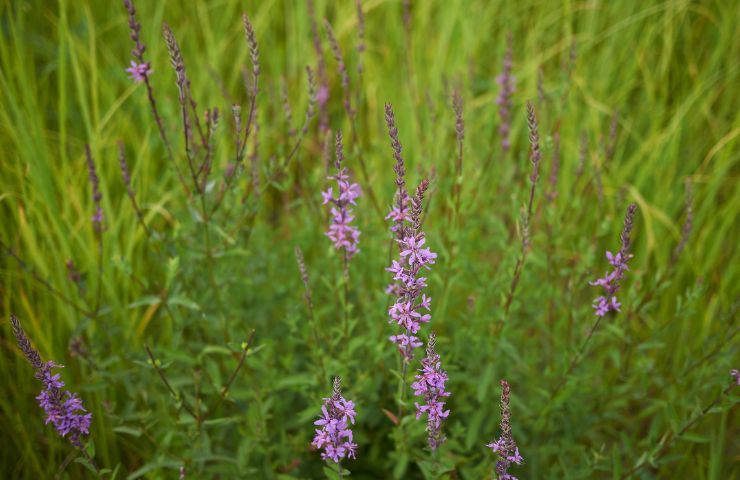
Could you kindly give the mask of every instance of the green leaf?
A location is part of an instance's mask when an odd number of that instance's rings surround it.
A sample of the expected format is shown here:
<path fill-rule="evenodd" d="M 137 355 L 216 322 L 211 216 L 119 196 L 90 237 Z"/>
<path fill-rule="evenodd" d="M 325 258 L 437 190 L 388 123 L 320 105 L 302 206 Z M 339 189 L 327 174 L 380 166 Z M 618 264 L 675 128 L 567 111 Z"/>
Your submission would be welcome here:
<path fill-rule="evenodd" d="M 130 427 L 123 425 L 125 426 L 120 426 L 112 428 L 114 432 L 121 433 L 133 436 L 139 438 L 142 434 L 142 430 L 138 428 L 134 427 Z"/>
<path fill-rule="evenodd" d="M 199 311 L 201 310 L 200 306 L 195 302 L 189 299 L 185 295 L 179 294 L 168 298 L 168 303 L 174 305 L 179 305 L 192 310 Z"/>
<path fill-rule="evenodd" d="M 143 306 L 148 306 L 160 303 L 161 301 L 161 297 L 156 295 L 147 295 L 129 304 L 127 308 L 131 309 L 136 308 Z"/>

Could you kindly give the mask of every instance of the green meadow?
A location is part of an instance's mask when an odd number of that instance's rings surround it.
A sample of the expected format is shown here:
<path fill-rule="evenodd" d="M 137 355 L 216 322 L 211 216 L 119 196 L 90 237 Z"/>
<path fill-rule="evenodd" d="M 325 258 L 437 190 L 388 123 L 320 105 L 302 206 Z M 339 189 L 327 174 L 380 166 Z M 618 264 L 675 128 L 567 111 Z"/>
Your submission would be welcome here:
<path fill-rule="evenodd" d="M 737 1 L 361 0 L 362 17 L 354 0 L 136 1 L 136 16 L 162 131 L 152 113 L 146 85 L 129 77 L 133 43 L 127 10 L 120 1 L 2 0 L 0 4 L 0 413 L 0 477 L 11 479 L 238 479 L 338 478 L 460 479 L 507 478 L 495 472 L 498 455 L 485 446 L 502 435 L 500 399 L 503 378 L 510 384 L 511 432 L 524 462 L 508 471 L 519 479 L 740 479 L 740 381 L 729 373 L 740 366 L 740 222 L 740 37 Z M 389 337 L 402 331 L 389 319 L 388 266 L 400 256 L 387 215 L 397 198 L 394 152 L 385 119 L 385 104 L 393 105 L 410 196 L 422 179 L 430 180 L 418 217 L 436 263 L 422 269 L 432 318 L 416 334 L 424 345 L 433 330 L 446 382 L 444 441 L 435 451 L 427 446 L 426 417 L 417 420 L 412 382 L 425 348 L 406 364 Z M 43 387 L 15 341 L 10 315 L 14 313 L 43 361 L 55 360 L 66 388 L 80 396 L 93 421 L 81 447 L 60 436 L 35 399 Z M 331 214 L 320 193 L 333 184 L 336 132 L 344 133 L 343 165 L 362 191 L 353 210 L 360 251 L 350 258 L 326 236 Z M 342 395 L 355 403 L 356 458 L 324 462 L 312 440 L 334 376 L 342 377 Z M 602 289 L 589 284 L 612 268 L 604 253 L 619 251 L 626 209 L 636 204 L 629 263 L 616 294 L 621 308 L 598 318 L 592 306 Z M 503 150 L 498 97 L 508 43 L 512 61 L 510 149 Z M 180 89 L 162 31 L 166 21 L 180 48 L 188 84 Z M 98 223 L 86 148 L 99 180 L 102 223 Z M 259 75 L 242 21 L 247 13 L 258 45 Z M 528 125 L 527 101 L 536 115 L 537 137 Z M 532 141 L 541 158 L 533 175 Z M 121 171 L 120 154 L 125 155 L 130 186 Z M 304 278 L 296 258 L 296 246 L 303 252 Z"/>

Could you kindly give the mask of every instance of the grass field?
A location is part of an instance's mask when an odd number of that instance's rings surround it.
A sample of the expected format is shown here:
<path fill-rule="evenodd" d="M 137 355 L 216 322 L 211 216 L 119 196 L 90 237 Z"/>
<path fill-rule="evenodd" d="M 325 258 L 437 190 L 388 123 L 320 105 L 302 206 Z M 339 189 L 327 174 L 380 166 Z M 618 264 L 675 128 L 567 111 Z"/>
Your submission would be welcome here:
<path fill-rule="evenodd" d="M 347 478 L 507 478 L 495 472 L 497 455 L 485 446 L 501 435 L 500 380 L 509 381 L 512 436 L 524 460 L 508 472 L 519 478 L 689 478 L 723 480 L 740 478 L 740 391 L 729 371 L 740 367 L 739 318 L 740 115 L 740 10 L 734 1 L 407 1 L 361 0 L 362 17 L 353 1 L 301 1 L 136 1 L 136 17 L 165 141 L 152 114 L 146 85 L 128 77 L 132 53 L 128 14 L 122 2 L 0 1 L 0 306 L 0 412 L 2 478 Z M 393 104 L 410 195 L 423 179 L 431 181 L 418 214 L 427 244 L 438 256 L 426 274 L 433 318 L 416 334 L 425 345 L 432 330 L 447 382 L 445 441 L 435 450 L 428 448 L 425 417 L 416 421 L 412 377 L 420 367 L 423 348 L 406 364 L 389 337 L 401 332 L 387 311 L 396 300 L 384 291 L 394 276 L 384 269 L 400 257 L 386 215 L 397 200 L 393 152 L 385 118 L 385 103 Z M 93 415 L 90 430 L 79 448 L 59 436 L 35 400 L 42 387 L 12 335 L 10 313 L 15 314 L 42 359 L 63 364 L 62 379 Z M 361 250 L 351 258 L 325 235 L 330 219 L 321 195 L 333 182 L 336 131 L 344 133 L 344 165 L 363 191 L 353 209 Z M 342 376 L 343 396 L 356 404 L 356 458 L 325 462 L 311 442 L 334 376 Z M 588 285 L 611 267 L 604 253 L 619 251 L 625 211 L 636 204 L 630 260 L 618 293 L 621 309 L 597 317 L 591 304 L 601 289 Z M 510 149 L 502 149 L 499 77 L 509 37 L 512 62 Z M 166 21 L 180 46 L 187 79 L 184 110 L 162 30 Z M 102 223 L 98 222 L 85 145 L 100 180 Z M 242 12 L 249 16 L 259 51 L 245 39 Z M 119 164 L 119 147 L 125 155 L 131 180 L 129 194 Z M 528 125 L 527 100 L 536 116 L 539 140 Z M 306 285 L 296 260 L 295 247 L 304 255 Z"/>

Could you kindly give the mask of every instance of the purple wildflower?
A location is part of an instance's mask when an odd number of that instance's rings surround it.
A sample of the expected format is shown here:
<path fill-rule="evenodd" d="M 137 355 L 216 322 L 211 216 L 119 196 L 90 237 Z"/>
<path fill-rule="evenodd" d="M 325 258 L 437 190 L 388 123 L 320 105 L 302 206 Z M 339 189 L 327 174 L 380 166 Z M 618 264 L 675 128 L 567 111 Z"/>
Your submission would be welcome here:
<path fill-rule="evenodd" d="M 23 330 L 17 317 L 12 314 L 10 320 L 15 338 L 24 355 L 35 370 L 35 377 L 43 383 L 43 389 L 36 398 L 40 406 L 45 410 L 45 424 L 53 423 L 60 436 L 68 438 L 71 444 L 78 448 L 82 448 L 81 436 L 89 433 L 92 415 L 85 410 L 81 400 L 76 394 L 64 389 L 65 384 L 61 379 L 60 375 L 52 372 L 52 368 L 63 367 L 51 361 L 42 362 L 39 353 L 32 347 L 28 338 Z"/>
<path fill-rule="evenodd" d="M 515 90 L 516 79 L 511 73 L 513 64 L 512 59 L 512 36 L 510 31 L 507 37 L 507 46 L 502 65 L 502 73 L 496 77 L 496 81 L 500 86 L 500 90 L 496 102 L 499 108 L 499 114 L 501 122 L 499 128 L 499 133 L 501 137 L 501 144 L 504 152 L 508 151 L 511 145 L 509 137 L 511 126 L 512 108 L 512 97 Z"/>
<path fill-rule="evenodd" d="M 421 361 L 422 367 L 419 374 L 415 376 L 416 381 L 411 386 L 416 396 L 423 396 L 425 405 L 415 404 L 417 411 L 416 416 L 418 420 L 422 415 L 427 414 L 427 421 L 428 443 L 433 452 L 446 440 L 441 431 L 441 426 L 443 419 L 448 417 L 450 410 L 444 410 L 445 403 L 442 399 L 451 395 L 445 389 L 445 384 L 448 379 L 447 373 L 441 369 L 440 357 L 435 351 L 436 335 L 432 332 L 429 337 L 426 350 L 427 356 Z"/>
<path fill-rule="evenodd" d="M 615 254 L 609 251 L 606 252 L 606 257 L 609 263 L 613 268 L 611 271 L 605 273 L 604 277 L 588 283 L 593 286 L 598 286 L 602 287 L 604 291 L 604 295 L 600 296 L 594 300 L 593 307 L 597 316 L 601 317 L 610 311 L 614 311 L 619 312 L 621 305 L 617 299 L 616 294 L 620 287 L 619 283 L 628 269 L 627 263 L 633 256 L 629 253 L 630 243 L 630 234 L 633 227 L 634 216 L 637 208 L 635 204 L 629 205 L 625 218 L 623 230 L 620 236 L 621 244 L 620 250 Z"/>
<path fill-rule="evenodd" d="M 332 186 L 322 193 L 323 205 L 332 204 L 330 211 L 332 222 L 326 234 L 332 240 L 335 248 L 344 250 L 348 260 L 359 251 L 357 247 L 359 240 L 360 231 L 357 227 L 350 225 L 354 218 L 350 205 L 356 205 L 356 200 L 361 194 L 359 184 L 349 182 L 349 176 L 346 168 L 342 166 L 344 156 L 341 130 L 336 134 L 336 155 L 335 166 L 338 173 L 328 178 L 336 181 L 338 186 L 337 196 L 335 198 Z"/>
<path fill-rule="evenodd" d="M 345 399 L 341 394 L 341 377 L 335 377 L 333 384 L 333 395 L 329 398 L 325 398 L 321 416 L 314 424 L 321 428 L 315 430 L 315 435 L 311 445 L 318 449 L 324 449 L 320 457 L 326 461 L 331 461 L 338 464 L 346 457 L 356 459 L 357 444 L 353 442 L 353 434 L 347 422 L 354 424 L 356 415 L 353 402 Z"/>
<path fill-rule="evenodd" d="M 737 369 L 732 369 L 730 373 L 731 376 L 738 386 L 740 386 L 740 371 Z"/>
<path fill-rule="evenodd" d="M 139 83 L 144 81 L 153 71 L 150 67 L 150 64 L 147 62 L 142 63 L 138 63 L 133 60 L 132 59 L 130 67 L 125 70 L 129 73 L 129 78 L 135 82 Z"/>
<path fill-rule="evenodd" d="M 434 264 L 437 255 L 428 248 L 424 248 L 425 240 L 425 235 L 421 228 L 421 220 L 423 196 L 429 184 L 428 180 L 423 180 L 411 200 L 410 225 L 406 226 L 400 225 L 402 238 L 397 239 L 400 251 L 398 260 L 394 260 L 386 270 L 392 273 L 395 283 L 386 290 L 397 297 L 396 302 L 388 309 L 389 323 L 395 322 L 402 330 L 403 334 L 391 336 L 390 340 L 398 345 L 399 350 L 405 361 L 410 361 L 413 357 L 412 350 L 422 345 L 420 341 L 415 335 L 419 331 L 421 323 L 428 323 L 432 316 L 428 313 L 421 314 L 421 310 L 430 311 L 431 303 L 431 298 L 422 293 L 422 289 L 426 287 L 426 277 L 418 276 L 421 268 L 430 269 L 429 265 Z"/>
<path fill-rule="evenodd" d="M 387 287 L 385 292 L 396 297 L 396 301 L 389 309 L 389 323 L 395 321 L 402 329 L 402 334 L 390 336 L 390 341 L 396 344 L 405 362 L 409 362 L 413 357 L 413 350 L 421 346 L 422 342 L 414 334 L 419 331 L 420 323 L 428 323 L 431 319 L 431 315 L 418 313 L 422 309 L 430 311 L 431 298 L 421 294 L 421 290 L 426 287 L 426 278 L 418 275 L 421 267 L 429 269 L 429 265 L 434 264 L 437 255 L 428 248 L 423 248 L 425 241 L 425 235 L 421 228 L 422 207 L 423 197 L 429 185 L 429 180 L 423 180 L 417 189 L 413 199 L 407 194 L 405 179 L 405 167 L 393 110 L 391 104 L 385 104 L 385 118 L 388 129 L 395 162 L 394 169 L 396 176 L 396 204 L 386 218 L 393 220 L 392 231 L 399 246 L 399 257 L 386 270 L 392 272 L 394 282 Z"/>
<path fill-rule="evenodd" d="M 519 465 L 523 462 L 523 458 L 520 454 L 517 446 L 513 439 L 511 428 L 511 418 L 509 405 L 510 401 L 510 386 L 506 380 L 501 380 L 502 391 L 501 396 L 501 436 L 497 439 L 486 445 L 494 453 L 498 454 L 499 459 L 496 463 L 495 470 L 499 480 L 517 480 L 517 478 L 507 472 L 512 463 Z"/>

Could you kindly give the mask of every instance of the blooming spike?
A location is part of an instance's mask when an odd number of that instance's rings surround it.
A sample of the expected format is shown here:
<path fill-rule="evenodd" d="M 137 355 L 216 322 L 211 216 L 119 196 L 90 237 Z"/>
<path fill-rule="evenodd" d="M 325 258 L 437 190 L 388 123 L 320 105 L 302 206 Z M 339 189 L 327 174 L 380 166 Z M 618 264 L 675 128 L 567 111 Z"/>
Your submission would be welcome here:
<path fill-rule="evenodd" d="M 613 270 L 606 273 L 603 277 L 589 283 L 593 286 L 598 286 L 602 287 L 604 291 L 604 295 L 598 297 L 594 300 L 593 307 L 597 316 L 604 316 L 610 311 L 620 312 L 621 303 L 617 300 L 616 294 L 620 287 L 619 283 L 628 269 L 627 263 L 633 255 L 629 253 L 631 240 L 630 239 L 630 234 L 633 227 L 633 222 L 637 207 L 634 203 L 628 207 L 622 232 L 620 236 L 621 246 L 620 250 L 615 254 L 609 251 L 606 252 L 606 257 Z"/>
<path fill-rule="evenodd" d="M 425 405 L 415 403 L 417 411 L 415 418 L 419 419 L 422 415 L 427 414 L 427 422 L 428 444 L 434 452 L 446 439 L 442 432 L 441 427 L 443 419 L 448 417 L 450 410 L 444 410 L 445 403 L 442 399 L 451 395 L 446 391 L 445 386 L 448 377 L 446 372 L 441 369 L 440 356 L 435 352 L 436 337 L 433 331 L 429 337 L 426 351 L 427 355 L 422 361 L 422 368 L 415 377 L 416 381 L 411 386 L 416 396 L 424 397 Z"/>
<path fill-rule="evenodd" d="M 315 430 L 315 435 L 312 443 L 312 447 L 323 449 L 321 456 L 323 460 L 339 464 L 343 458 L 356 458 L 357 444 L 353 442 L 353 434 L 347 422 L 354 424 L 356 415 L 353 402 L 345 399 L 341 394 L 341 378 L 336 376 L 333 383 L 333 393 L 331 397 L 324 399 L 321 417 L 313 423 L 321 428 Z"/>
<path fill-rule="evenodd" d="M 10 319 L 14 335 L 21 350 L 35 371 L 35 377 L 43 383 L 44 387 L 36 399 L 45 412 L 45 424 L 52 423 L 60 436 L 68 438 L 71 444 L 78 448 L 82 448 L 81 436 L 89 433 L 92 415 L 86 411 L 78 395 L 62 388 L 65 386 L 59 374 L 52 374 L 52 368 L 63 367 L 51 361 L 42 362 L 39 353 L 31 345 L 29 340 L 16 317 L 12 314 Z"/>
<path fill-rule="evenodd" d="M 496 440 L 486 445 L 490 449 L 499 456 L 495 469 L 497 475 L 500 480 L 518 480 L 513 476 L 507 472 L 512 463 L 520 465 L 523 461 L 518 448 L 513 438 L 511 428 L 511 418 L 509 405 L 510 401 L 510 386 L 506 380 L 501 380 L 502 393 L 501 394 L 501 436 Z"/>
<path fill-rule="evenodd" d="M 348 259 L 359 251 L 358 247 L 360 231 L 357 227 L 350 225 L 354 218 L 350 205 L 356 205 L 356 199 L 362 194 L 358 183 L 350 183 L 347 169 L 342 165 L 344 157 L 342 135 L 340 130 L 336 136 L 336 155 L 335 166 L 338 173 L 328 178 L 337 181 L 338 190 L 336 198 L 331 187 L 322 193 L 323 204 L 332 204 L 330 209 L 332 221 L 326 234 L 334 244 L 335 249 L 344 251 Z"/>

